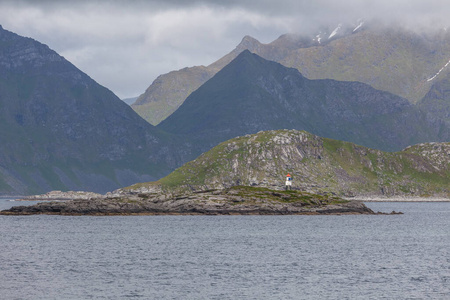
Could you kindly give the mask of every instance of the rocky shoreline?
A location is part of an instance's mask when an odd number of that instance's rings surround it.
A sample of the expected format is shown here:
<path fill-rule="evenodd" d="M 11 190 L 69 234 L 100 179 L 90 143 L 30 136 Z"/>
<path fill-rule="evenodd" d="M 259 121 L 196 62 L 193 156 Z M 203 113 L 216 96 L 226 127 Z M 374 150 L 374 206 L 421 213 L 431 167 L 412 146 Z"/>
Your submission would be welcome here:
<path fill-rule="evenodd" d="M 97 198 L 70 200 L 59 202 L 44 202 L 29 206 L 17 206 L 0 212 L 3 215 L 28 215 L 39 214 L 62 215 L 188 215 L 294 215 L 298 214 L 311 215 L 376 214 L 361 202 L 357 201 L 350 201 L 332 196 L 312 194 L 299 191 L 279 191 L 262 188 L 240 187 L 234 187 L 228 189 L 178 193 L 169 193 L 149 191 L 143 192 L 138 190 L 118 191 Z"/>
<path fill-rule="evenodd" d="M 402 196 L 392 197 L 372 196 L 357 196 L 353 197 L 344 197 L 344 199 L 352 201 L 369 202 L 450 202 L 450 198 L 440 197 L 414 197 Z"/>

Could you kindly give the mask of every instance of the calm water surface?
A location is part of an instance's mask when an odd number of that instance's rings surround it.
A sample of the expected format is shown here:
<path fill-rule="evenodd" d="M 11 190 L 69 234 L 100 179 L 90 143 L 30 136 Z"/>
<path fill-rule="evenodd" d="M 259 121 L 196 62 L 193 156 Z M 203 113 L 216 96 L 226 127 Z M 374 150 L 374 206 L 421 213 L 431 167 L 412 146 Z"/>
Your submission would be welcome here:
<path fill-rule="evenodd" d="M 405 215 L 373 216 L 140 216 L 114 217 L 0 216 L 0 299 L 123 299 L 130 298 L 153 299 L 450 299 L 450 203 L 390 203 L 367 203 L 375 211 L 403 211 Z M 1 210 L 12 204 L 0 200 Z"/>

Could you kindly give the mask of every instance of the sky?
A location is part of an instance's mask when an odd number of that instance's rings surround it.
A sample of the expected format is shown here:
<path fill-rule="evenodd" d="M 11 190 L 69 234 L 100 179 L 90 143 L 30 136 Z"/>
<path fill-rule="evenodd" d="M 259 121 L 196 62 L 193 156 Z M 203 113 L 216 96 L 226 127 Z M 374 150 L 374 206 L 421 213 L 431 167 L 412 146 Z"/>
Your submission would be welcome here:
<path fill-rule="evenodd" d="M 359 19 L 376 19 L 388 22 L 399 22 L 411 28 L 422 28 L 449 27 L 450 5 L 448 0 L 263 0 L 122 0 L 99 1 L 93 0 L 39 0 L 0 0 L 0 24 L 5 29 L 36 40 L 49 46 L 99 83 L 108 88 L 121 98 L 135 97 L 143 93 L 157 76 L 175 70 L 198 65 L 209 65 L 235 48 L 246 34 L 264 43 L 269 43 L 285 33 L 313 34 L 320 26 L 332 26 L 341 23 L 355 22 Z"/>

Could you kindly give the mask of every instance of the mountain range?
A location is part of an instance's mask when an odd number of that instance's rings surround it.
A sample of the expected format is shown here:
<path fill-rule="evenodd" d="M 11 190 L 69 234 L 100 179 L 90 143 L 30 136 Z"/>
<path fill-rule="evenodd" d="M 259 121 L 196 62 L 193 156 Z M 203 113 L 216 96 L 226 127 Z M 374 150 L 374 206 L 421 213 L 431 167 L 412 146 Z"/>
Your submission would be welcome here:
<path fill-rule="evenodd" d="M 192 90 L 185 101 L 173 102 L 178 109 L 156 126 L 147 122 L 125 103 L 48 47 L 30 38 L 26 38 L 0 28 L 0 195 L 36 194 L 54 190 L 84 190 L 102 193 L 137 182 L 157 180 L 216 145 L 231 138 L 265 130 L 286 129 L 306 130 L 324 137 L 342 140 L 381 150 L 397 151 L 409 145 L 424 142 L 449 140 L 449 131 L 446 68 L 441 68 L 429 82 L 433 82 L 425 97 L 416 103 L 387 91 L 378 90 L 366 83 L 354 81 L 340 81 L 333 79 L 309 79 L 301 74 L 297 68 L 291 68 L 277 62 L 268 60 L 245 49 L 252 47 L 275 60 L 285 58 L 297 48 L 325 47 L 357 33 L 332 31 L 327 42 L 318 39 L 312 40 L 285 35 L 267 47 L 246 36 L 240 48 L 211 66 L 184 70 L 186 86 L 179 90 L 181 96 L 187 87 Z M 165 83 L 177 88 L 179 72 L 174 72 L 174 82 L 170 83 L 164 75 L 160 77 L 160 84 L 152 87 L 166 98 L 155 97 L 155 101 L 167 108 L 172 96 Z M 189 84 L 197 79 L 198 88 Z M 155 115 L 161 112 L 154 109 Z"/>
<path fill-rule="evenodd" d="M 189 95 L 239 55 L 243 50 L 248 50 L 266 59 L 278 62 L 285 66 L 295 68 L 308 79 L 333 79 L 341 81 L 356 81 L 366 83 L 379 90 L 386 91 L 406 99 L 413 104 L 421 102 L 435 84 L 439 84 L 443 80 L 447 83 L 449 74 L 448 64 L 450 57 L 450 33 L 445 30 L 419 33 L 399 27 L 385 26 L 358 21 L 356 24 L 340 25 L 333 29 L 319 31 L 315 34 L 305 35 L 285 34 L 269 44 L 263 44 L 249 36 L 244 37 L 241 43 L 231 52 L 212 64 L 183 69 L 159 76 L 137 100 L 132 106 L 134 110 L 155 126 L 175 111 Z M 450 98 L 445 98 L 445 107 L 449 106 Z"/>

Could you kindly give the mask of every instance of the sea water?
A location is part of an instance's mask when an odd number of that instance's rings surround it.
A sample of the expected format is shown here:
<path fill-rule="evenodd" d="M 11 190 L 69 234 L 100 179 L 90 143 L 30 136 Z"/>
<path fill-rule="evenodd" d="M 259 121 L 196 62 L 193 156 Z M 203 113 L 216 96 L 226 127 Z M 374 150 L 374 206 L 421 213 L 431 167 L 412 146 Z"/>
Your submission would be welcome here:
<path fill-rule="evenodd" d="M 403 215 L 282 216 L 114 216 L 102 217 L 80 216 L 0 216 L 0 299 L 286 299 L 450 299 L 450 202 L 428 203 L 387 202 L 366 204 L 376 211 L 403 211 Z M 3 210 L 12 204 L 0 199 L 0 206 Z"/>

